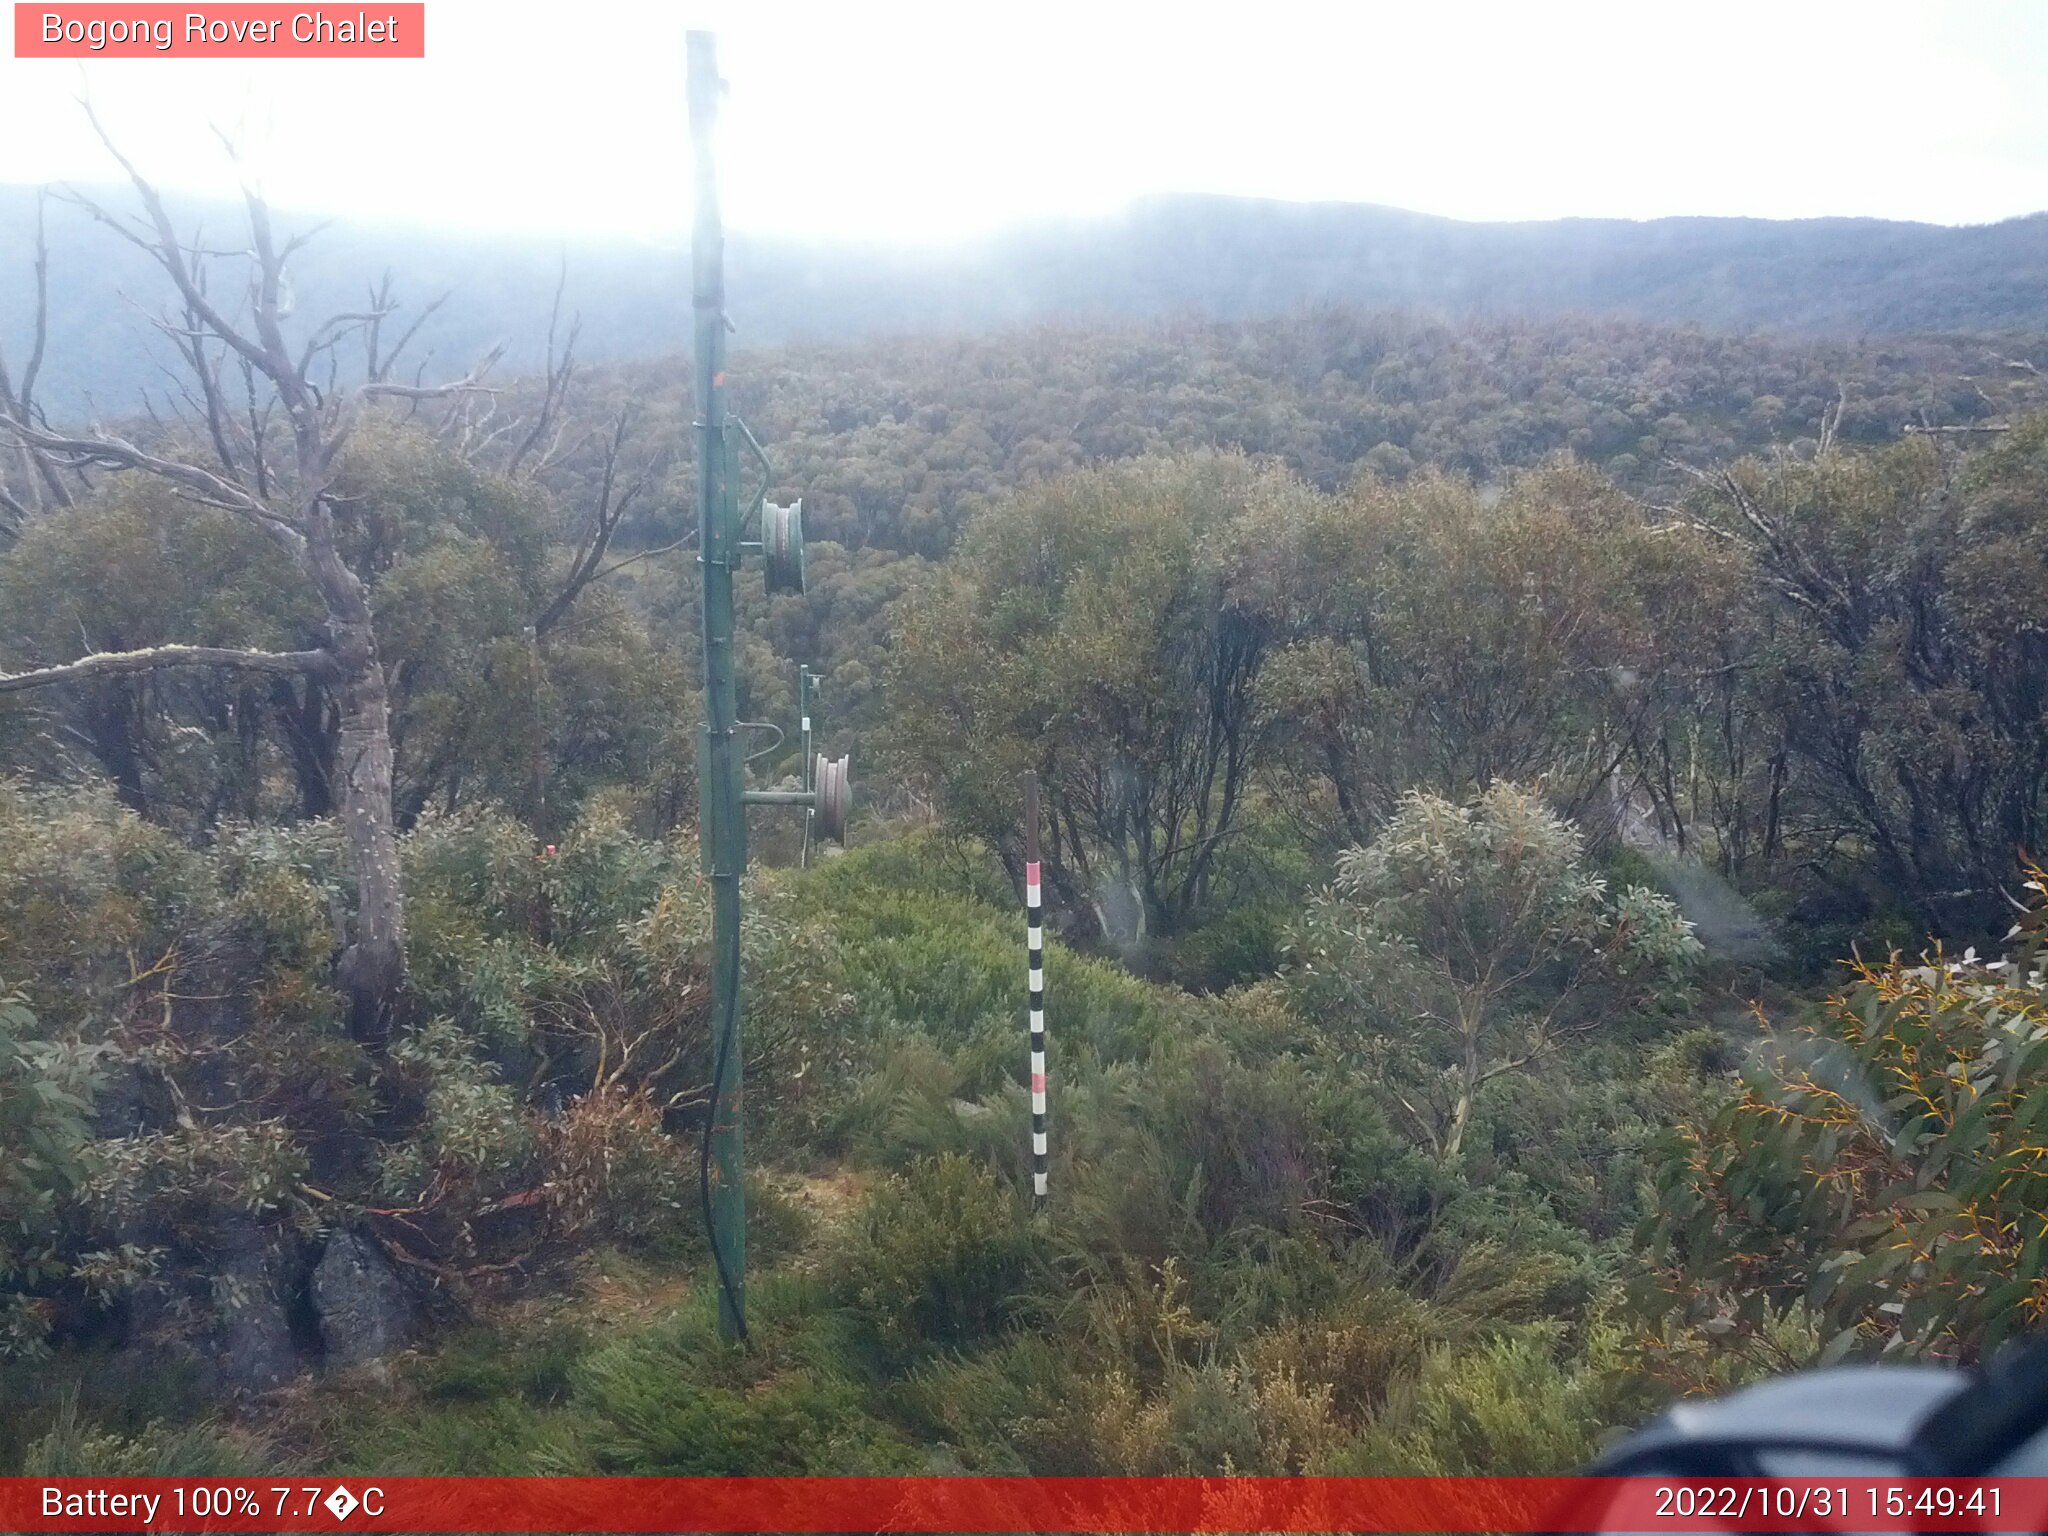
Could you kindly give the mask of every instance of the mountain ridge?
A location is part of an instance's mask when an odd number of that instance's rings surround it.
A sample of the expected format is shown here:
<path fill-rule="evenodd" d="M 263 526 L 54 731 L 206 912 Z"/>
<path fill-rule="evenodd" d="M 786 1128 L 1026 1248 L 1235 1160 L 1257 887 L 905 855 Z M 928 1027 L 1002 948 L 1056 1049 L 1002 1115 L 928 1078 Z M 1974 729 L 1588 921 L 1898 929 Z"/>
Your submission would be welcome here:
<path fill-rule="evenodd" d="M 2048 330 L 2048 212 L 1981 225 L 1947 226 L 1850 217 L 1780 220 L 1711 216 L 1472 223 L 1380 205 L 1179 194 L 1142 198 L 1114 215 L 1025 225 L 938 245 L 800 241 L 735 232 L 727 244 L 737 344 L 854 340 L 880 334 L 976 332 L 1048 321 L 1114 322 L 1178 315 L 1241 320 L 1326 304 L 1436 316 L 1588 316 L 1744 330 L 1846 335 Z M 682 243 L 478 234 L 336 220 L 307 251 L 298 281 L 302 317 L 356 306 L 364 284 L 389 267 L 402 297 L 417 305 L 448 289 L 454 297 L 422 334 L 436 371 L 457 372 L 490 346 L 509 340 L 507 368 L 538 364 L 557 276 L 568 261 L 567 308 L 582 315 L 581 354 L 594 361 L 681 353 L 688 342 L 687 255 Z M 50 204 L 52 329 L 43 396 L 55 410 L 135 408 L 166 351 L 145 342 L 147 307 L 165 287 L 140 256 L 70 206 Z M 13 357 L 27 350 L 35 190 L 0 185 L 0 348 Z M 184 203 L 180 224 L 233 228 L 233 205 Z"/>

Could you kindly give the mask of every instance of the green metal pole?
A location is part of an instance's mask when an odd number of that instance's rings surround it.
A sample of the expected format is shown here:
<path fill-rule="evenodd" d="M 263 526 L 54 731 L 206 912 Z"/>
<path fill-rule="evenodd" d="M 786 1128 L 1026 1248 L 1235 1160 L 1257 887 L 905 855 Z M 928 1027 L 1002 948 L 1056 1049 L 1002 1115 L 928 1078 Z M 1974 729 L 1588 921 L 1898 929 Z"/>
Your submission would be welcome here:
<path fill-rule="evenodd" d="M 714 143 L 720 88 L 713 33 L 693 31 L 688 34 L 688 102 L 695 161 L 693 264 L 694 354 L 706 719 L 700 799 L 702 836 L 713 896 L 712 1008 L 714 1045 L 712 1121 L 702 1170 L 710 1237 L 719 1286 L 719 1327 L 726 1340 L 744 1339 L 745 1227 L 740 971 L 740 881 L 745 863 L 745 831 L 737 740 L 732 575 L 738 552 L 738 515 L 727 451 L 724 387 L 726 321 L 723 284 L 723 237 L 716 182 Z"/>

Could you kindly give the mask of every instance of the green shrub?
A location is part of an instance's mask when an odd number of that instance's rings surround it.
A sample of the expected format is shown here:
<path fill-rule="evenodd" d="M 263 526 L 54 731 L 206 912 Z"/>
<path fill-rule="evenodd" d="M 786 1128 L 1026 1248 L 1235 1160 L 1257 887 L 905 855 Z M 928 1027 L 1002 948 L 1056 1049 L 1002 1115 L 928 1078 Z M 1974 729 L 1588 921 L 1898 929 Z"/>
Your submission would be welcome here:
<path fill-rule="evenodd" d="M 677 1391 L 675 1382 L 639 1377 L 609 1382 L 605 1399 L 612 1423 L 599 1442 L 600 1464 L 609 1470 L 677 1476 L 760 1476 L 839 1473 L 867 1470 L 862 1393 L 848 1380 L 799 1371 L 746 1392 L 714 1387 Z"/>
<path fill-rule="evenodd" d="M 1302 1223 L 1309 1202 L 1321 1196 L 1329 1159 L 1308 1110 L 1311 1085 L 1300 1061 L 1289 1057 L 1246 1063 L 1214 1037 L 1199 1035 L 1163 1042 L 1143 1064 L 1119 1063 L 1085 1086 L 1062 1079 L 1060 1142 L 1072 1159 L 1074 1237 L 1094 1252 L 1139 1255 L 1155 1263 L 1239 1228 L 1293 1229 Z M 1192 1234 L 1180 1220 L 1183 1213 L 1196 1224 Z"/>
<path fill-rule="evenodd" d="M 892 1394 L 893 1403 L 921 1439 L 948 1444 L 971 1470 L 994 1475 L 1046 1474 L 1084 1470 L 1090 1465 L 1071 1455 L 1062 1460 L 1052 1443 L 1067 1435 L 1086 1390 L 1082 1375 L 1084 1364 L 1066 1340 L 1013 1331 L 979 1352 L 939 1355 L 917 1363 Z"/>
<path fill-rule="evenodd" d="M 1033 1268 L 1035 1248 L 1019 1198 L 983 1165 L 949 1154 L 915 1164 L 908 1174 L 883 1181 L 868 1197 L 838 1280 L 839 1292 L 888 1345 L 898 1348 L 958 1344 L 998 1329 Z"/>
<path fill-rule="evenodd" d="M 1443 1342 L 1444 1326 L 1427 1305 L 1388 1282 L 1366 1282 L 1327 1306 L 1282 1320 L 1244 1345 L 1242 1357 L 1261 1376 L 1286 1378 L 1327 1390 L 1330 1412 L 1354 1425 L 1363 1424 L 1400 1385 L 1416 1376 L 1432 1346 Z"/>
<path fill-rule="evenodd" d="M 324 1447 L 323 1470 L 343 1474 L 421 1476 L 592 1476 L 602 1469 L 587 1443 L 595 1427 L 579 1415 L 510 1396 L 477 1401 L 439 1402 L 388 1410 L 359 1403 L 332 1428 L 337 1443 Z"/>
<path fill-rule="evenodd" d="M 36 1013 L 54 1029 L 69 1030 L 94 1022 L 129 990 L 138 974 L 152 969 L 210 912 L 216 895 L 204 860 L 99 791 L 30 791 L 0 779 L 0 973 L 13 977 Z"/>
<path fill-rule="evenodd" d="M 706 1286 L 683 1313 L 654 1330 L 614 1341 L 577 1364 L 572 1408 L 591 1419 L 590 1444 L 603 1471 L 685 1475 L 820 1475 L 922 1471 L 923 1460 L 871 1412 L 867 1392 L 849 1368 L 859 1352 L 853 1338 L 832 1314 L 818 1285 L 804 1278 L 762 1276 L 749 1290 L 749 1343 L 742 1349 L 727 1345 L 716 1336 L 716 1302 Z"/>
<path fill-rule="evenodd" d="M 271 975 L 323 976 L 336 939 L 336 912 L 353 902 L 339 832 L 332 823 L 316 823 L 288 828 L 265 827 L 229 828 L 220 839 L 212 860 L 222 899 L 222 916 L 235 933 L 241 964 L 258 966 Z"/>
<path fill-rule="evenodd" d="M 231 1441 L 209 1420 L 177 1426 L 153 1420 L 132 1434 L 120 1434 L 93 1425 L 81 1415 L 75 1395 L 63 1401 L 49 1430 L 25 1448 L 19 1475 L 43 1477 L 199 1477 L 232 1476 L 258 1470 L 248 1449 Z"/>
<path fill-rule="evenodd" d="M 498 1187 L 518 1178 L 534 1144 L 534 1130 L 515 1095 L 448 1020 L 435 1020 L 391 1046 L 390 1061 L 417 1082 L 425 1115 L 414 1142 L 393 1144 L 384 1164 L 385 1193 L 397 1198 L 418 1199 L 424 1192 L 424 1182 L 415 1182 L 421 1173 L 430 1179 L 473 1181 L 481 1178 Z"/>
<path fill-rule="evenodd" d="M 564 835 L 555 856 L 542 861 L 542 887 L 555 947 L 571 952 L 605 948 L 620 926 L 639 917 L 655 904 L 665 886 L 695 873 L 686 869 L 676 846 L 636 838 L 620 813 L 600 804 Z"/>
<path fill-rule="evenodd" d="M 575 1364 L 592 1348 L 589 1329 L 574 1319 L 556 1319 L 537 1326 L 512 1330 L 477 1327 L 444 1340 L 437 1351 L 422 1362 L 415 1377 L 422 1395 L 432 1401 L 475 1402 L 515 1396 L 541 1408 L 565 1401 L 571 1392 Z"/>
<path fill-rule="evenodd" d="M 807 877 L 806 886 L 813 900 L 836 909 L 855 906 L 876 890 L 930 896 L 975 907 L 997 909 L 1020 904 L 995 854 L 977 840 L 928 829 L 850 850 L 845 856 L 819 864 Z"/>
<path fill-rule="evenodd" d="M 800 911 L 830 926 L 844 957 L 846 987 L 864 1034 L 916 1031 L 952 1051 L 971 1044 L 1022 1041 L 1025 1026 L 1023 977 L 1024 922 L 1020 903 L 986 901 L 956 890 L 902 889 L 876 877 L 877 863 L 848 856 L 792 883 Z M 1160 991 L 1104 961 L 1075 954 L 1055 942 L 1045 952 L 1048 1020 L 1057 1051 L 1104 1060 L 1127 1060 L 1142 1056 L 1163 1027 Z M 997 1084 L 983 1081 L 973 1091 L 990 1092 Z"/>
<path fill-rule="evenodd" d="M 492 813 L 470 812 L 453 817 L 424 820 L 403 844 L 409 924 L 433 932 L 446 923 L 461 922 L 481 937 L 498 938 L 532 935 L 541 919 L 545 861 L 537 856 L 529 829 L 511 818 Z"/>
<path fill-rule="evenodd" d="M 90 1174 L 81 1191 L 86 1204 L 102 1222 L 124 1228 L 139 1225 L 199 1251 L 209 1247 L 218 1225 L 234 1219 L 304 1209 L 299 1189 L 306 1173 L 305 1153 L 285 1126 L 274 1121 L 234 1125 L 188 1125 L 166 1132 L 99 1140 L 90 1145 L 85 1160 Z"/>
<path fill-rule="evenodd" d="M 1430 1354 L 1417 1377 L 1397 1390 L 1358 1441 L 1331 1464 L 1329 1470 L 1355 1475 L 1460 1476 L 1566 1476 L 1582 1468 L 1599 1450 L 1603 1433 L 1610 1425 L 1610 1401 L 1600 1372 L 1583 1364 L 1562 1362 L 1550 1340 L 1528 1335 L 1497 1339 L 1473 1349 L 1439 1348 Z"/>
<path fill-rule="evenodd" d="M 1286 909 L 1269 905 L 1247 905 L 1229 909 L 1167 946 L 1167 972 L 1183 985 L 1198 991 L 1215 992 L 1279 973 L 1283 963 L 1293 915 Z"/>
<path fill-rule="evenodd" d="M 0 983 L 0 1355 L 39 1351 L 45 1330 L 45 1310 L 24 1290 L 42 1286 L 66 1272 L 61 1247 L 63 1204 L 86 1177 L 87 1118 L 97 1078 L 95 1052 L 37 1038 L 38 1026 L 23 997 Z"/>
<path fill-rule="evenodd" d="M 1916 964 L 1895 951 L 1883 964 L 1857 961 L 1850 986 L 1800 1023 L 1759 1043 L 1735 1092 L 1706 1098 L 1666 1137 L 1656 1175 L 1657 1207 L 1642 1236 L 1651 1258 L 1639 1298 L 1652 1316 L 1681 1318 L 1726 1351 L 1771 1358 L 1773 1333 L 1802 1313 L 1820 1329 L 1825 1359 L 1859 1354 L 1971 1361 L 2048 1310 L 2048 1237 L 2040 1217 L 2048 1187 L 2041 1163 L 2041 1118 L 2048 1105 L 2048 1003 L 2043 990 L 2044 947 L 2048 947 L 2048 875 L 2036 869 L 2026 882 L 2031 896 L 2004 957 L 1923 955 Z"/>

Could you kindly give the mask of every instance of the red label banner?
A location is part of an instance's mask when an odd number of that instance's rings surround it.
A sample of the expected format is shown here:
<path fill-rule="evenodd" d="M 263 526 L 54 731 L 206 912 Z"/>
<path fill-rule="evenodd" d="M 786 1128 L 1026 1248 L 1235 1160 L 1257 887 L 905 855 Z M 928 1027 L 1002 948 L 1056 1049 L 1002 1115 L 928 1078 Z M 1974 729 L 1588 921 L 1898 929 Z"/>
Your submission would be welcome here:
<path fill-rule="evenodd" d="M 722 1533 L 1273 1532 L 1630 1531 L 1641 1532 L 2022 1531 L 2048 1528 L 2048 1479 L 1917 1480 L 1913 1479 L 1445 1478 L 982 1478 L 470 1478 L 253 1476 L 239 1479 L 0 1478 L 0 1529 L 16 1532 L 315 1532 Z"/>
<path fill-rule="evenodd" d="M 94 3 L 82 4 L 18 2 L 14 4 L 14 54 L 18 58 L 425 58 L 425 4 L 420 1 L 345 7 L 241 3 L 195 5 Z"/>

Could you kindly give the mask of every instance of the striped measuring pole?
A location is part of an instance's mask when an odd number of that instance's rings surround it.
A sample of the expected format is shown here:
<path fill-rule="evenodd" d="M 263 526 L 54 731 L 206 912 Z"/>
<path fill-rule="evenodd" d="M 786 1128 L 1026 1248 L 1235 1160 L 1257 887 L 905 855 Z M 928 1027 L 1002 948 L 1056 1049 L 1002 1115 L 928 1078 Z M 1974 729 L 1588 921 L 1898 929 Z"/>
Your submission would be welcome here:
<path fill-rule="evenodd" d="M 1031 1114 L 1031 1163 L 1035 1198 L 1042 1200 L 1047 1192 L 1048 1123 L 1047 1118 L 1047 1073 L 1044 993 L 1042 895 L 1039 838 L 1039 789 L 1035 773 L 1026 773 L 1023 783 L 1025 802 L 1025 870 Z"/>

